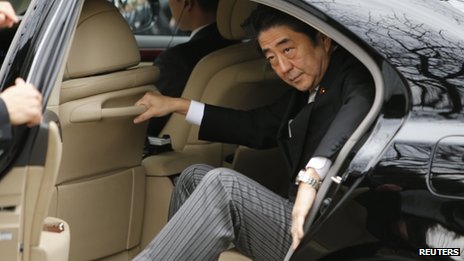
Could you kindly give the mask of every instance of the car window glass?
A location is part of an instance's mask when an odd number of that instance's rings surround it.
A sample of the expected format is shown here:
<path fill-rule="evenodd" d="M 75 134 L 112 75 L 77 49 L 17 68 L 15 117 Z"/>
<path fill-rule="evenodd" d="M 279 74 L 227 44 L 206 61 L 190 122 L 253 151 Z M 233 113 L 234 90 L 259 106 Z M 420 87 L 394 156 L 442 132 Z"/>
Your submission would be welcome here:
<path fill-rule="evenodd" d="M 1 28 L 0 31 L 0 67 L 3 62 L 5 58 L 10 45 L 13 38 L 16 32 L 18 24 L 17 24 L 10 28 Z M 30 0 L 11 0 L 10 2 L 20 19 L 25 12 L 30 2 Z"/>
<path fill-rule="evenodd" d="M 171 14 L 168 2 L 170 0 L 107 0 L 114 4 L 118 8 L 125 19 L 128 23 L 135 35 L 186 35 L 186 32 L 184 32 L 177 30 L 176 26 Z"/>

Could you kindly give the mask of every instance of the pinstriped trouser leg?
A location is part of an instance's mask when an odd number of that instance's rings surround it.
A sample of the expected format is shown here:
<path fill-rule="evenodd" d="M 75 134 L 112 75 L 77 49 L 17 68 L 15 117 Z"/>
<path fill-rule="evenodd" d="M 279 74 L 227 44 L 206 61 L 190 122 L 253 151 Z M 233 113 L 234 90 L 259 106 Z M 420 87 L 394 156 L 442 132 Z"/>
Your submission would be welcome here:
<path fill-rule="evenodd" d="M 232 243 L 241 251 L 256 261 L 283 260 L 291 242 L 290 227 L 292 203 L 274 193 L 252 180 L 232 170 L 224 168 L 212 169 L 204 165 L 195 165 L 185 170 L 178 181 L 171 209 L 172 213 L 176 212 L 168 223 L 159 234 L 134 260 L 154 260 L 171 261 L 196 260 L 200 261 L 217 260 L 219 254 L 223 251 Z"/>
<path fill-rule="evenodd" d="M 195 164 L 185 169 L 179 177 L 172 193 L 171 198 L 170 206 L 168 216 L 169 221 L 172 217 L 183 204 L 192 193 L 197 186 L 203 178 L 209 171 L 215 169 L 212 166 L 204 164 Z"/>

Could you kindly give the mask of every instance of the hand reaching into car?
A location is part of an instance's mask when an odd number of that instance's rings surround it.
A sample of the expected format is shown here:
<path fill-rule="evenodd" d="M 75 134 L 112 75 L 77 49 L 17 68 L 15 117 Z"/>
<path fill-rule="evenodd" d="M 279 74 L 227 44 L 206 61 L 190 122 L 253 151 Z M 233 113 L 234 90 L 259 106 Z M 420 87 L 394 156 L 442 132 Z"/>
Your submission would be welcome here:
<path fill-rule="evenodd" d="M 146 111 L 139 115 L 134 119 L 134 123 L 138 124 L 147 120 L 153 117 L 160 117 L 165 116 L 171 113 L 176 112 L 185 115 L 187 112 L 190 104 L 189 100 L 181 98 L 177 98 L 165 96 L 158 92 L 147 92 L 140 100 L 136 102 L 136 105 L 144 105 L 147 109 Z"/>
<path fill-rule="evenodd" d="M 9 1 L 0 1 L 0 27 L 11 27 L 20 20 L 18 18 L 16 15 L 15 11 Z"/>
<path fill-rule="evenodd" d="M 40 123 L 42 116 L 42 96 L 38 90 L 32 85 L 24 82 L 24 80 L 20 78 L 16 78 L 15 85 L 8 88 L 0 94 L 0 97 L 4 102 L 6 106 L 10 120 L 10 124 L 15 125 L 27 124 L 29 127 Z"/>

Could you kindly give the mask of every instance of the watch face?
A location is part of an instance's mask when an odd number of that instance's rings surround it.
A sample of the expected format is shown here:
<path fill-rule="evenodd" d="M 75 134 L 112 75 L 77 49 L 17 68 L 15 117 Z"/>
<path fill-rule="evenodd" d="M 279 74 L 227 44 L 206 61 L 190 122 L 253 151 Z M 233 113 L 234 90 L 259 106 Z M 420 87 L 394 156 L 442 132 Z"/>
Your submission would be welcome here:
<path fill-rule="evenodd" d="M 309 176 L 306 172 L 305 170 L 301 170 L 298 174 L 297 176 L 297 180 L 304 182 L 307 182 L 309 178 Z"/>
<path fill-rule="evenodd" d="M 303 182 L 307 182 L 305 183 L 309 182 L 310 178 L 310 176 L 309 175 L 305 173 L 306 174 L 302 175 L 302 178 Z"/>

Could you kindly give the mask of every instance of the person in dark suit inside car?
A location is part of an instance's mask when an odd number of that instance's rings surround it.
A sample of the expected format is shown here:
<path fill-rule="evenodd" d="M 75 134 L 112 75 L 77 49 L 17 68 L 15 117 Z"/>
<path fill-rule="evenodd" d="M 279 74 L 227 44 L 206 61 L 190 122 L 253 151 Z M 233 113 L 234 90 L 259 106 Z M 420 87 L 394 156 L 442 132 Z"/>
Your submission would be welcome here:
<path fill-rule="evenodd" d="M 0 144 L 4 141 L 11 139 L 11 125 L 17 125 L 26 124 L 29 126 L 39 124 L 42 116 L 42 95 L 30 84 L 26 84 L 23 79 L 19 78 L 15 80 L 15 85 L 8 88 L 1 93 L 0 94 Z M 0 27 L 11 27 L 18 22 L 18 19 L 13 8 L 9 2 L 5 1 L 0 1 Z"/>
<path fill-rule="evenodd" d="M 174 97 L 180 97 L 190 75 L 198 61 L 208 54 L 214 51 L 235 43 L 235 41 L 224 39 L 219 32 L 216 23 L 216 13 L 218 4 L 218 0 L 170 0 L 169 5 L 171 10 L 172 16 L 180 30 L 185 31 L 191 31 L 190 39 L 188 42 L 169 48 L 165 51 L 154 61 L 154 65 L 160 68 L 160 76 L 155 85 L 160 92 L 164 95 Z M 148 136 L 157 136 L 169 118 L 169 116 L 152 119 L 148 128 Z"/>
<path fill-rule="evenodd" d="M 303 236 L 303 224 L 315 198 L 317 190 L 337 154 L 368 112 L 373 102 L 375 89 L 373 80 L 368 70 L 353 56 L 325 35 L 297 19 L 268 7 L 259 6 L 251 15 L 247 24 L 251 28 L 264 55 L 279 77 L 292 87 L 287 94 L 271 105 L 247 111 L 234 110 L 183 99 L 162 96 L 156 93 L 147 93 L 137 104 L 147 106 L 147 111 L 135 118 L 135 123 L 174 112 L 186 115 L 186 121 L 200 125 L 199 139 L 239 144 L 255 148 L 269 148 L 279 145 L 288 164 L 288 173 L 283 173 L 292 181 L 288 197 L 282 197 L 236 171 L 225 168 L 216 168 L 201 164 L 193 165 L 182 172 L 173 193 L 169 223 L 134 260 L 213 260 L 218 258 L 219 254 L 232 244 L 241 252 L 255 260 L 283 260 L 290 246 L 296 249 Z"/>

